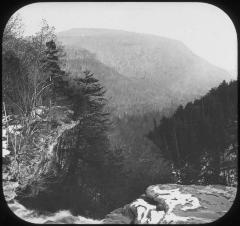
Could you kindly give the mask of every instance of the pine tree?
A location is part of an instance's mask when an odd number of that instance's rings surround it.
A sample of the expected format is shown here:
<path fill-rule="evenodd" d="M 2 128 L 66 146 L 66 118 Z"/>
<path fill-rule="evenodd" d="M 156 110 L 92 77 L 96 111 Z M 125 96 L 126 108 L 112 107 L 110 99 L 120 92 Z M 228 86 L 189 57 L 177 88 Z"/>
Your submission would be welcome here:
<path fill-rule="evenodd" d="M 63 204 L 66 209 L 66 202 L 70 209 L 77 210 L 79 214 L 83 207 L 83 203 L 84 201 L 84 209 L 94 208 L 98 204 L 93 199 L 98 193 L 103 194 L 104 192 L 104 167 L 106 156 L 108 153 L 108 138 L 106 132 L 107 132 L 109 123 L 108 118 L 108 113 L 105 112 L 106 101 L 104 97 L 104 89 L 96 78 L 88 71 L 84 71 L 82 77 L 71 80 L 72 86 L 68 91 L 69 102 L 75 114 L 73 120 L 79 120 L 80 123 L 73 128 L 62 140 L 58 145 L 59 149 L 58 151 L 67 153 L 65 156 L 65 167 L 61 168 L 58 176 L 56 185 L 47 189 L 55 192 L 52 193 L 64 200 Z M 71 193 L 66 200 L 64 197 L 66 190 Z M 63 150 L 66 143 L 70 144 L 70 148 L 67 150 Z M 81 203 L 74 200 L 77 195 Z M 74 202 L 76 206 L 72 206 Z"/>
<path fill-rule="evenodd" d="M 42 71 L 46 74 L 46 78 L 45 83 L 50 84 L 49 89 L 46 96 L 45 95 L 45 99 L 48 99 L 49 106 L 55 105 L 58 100 L 65 95 L 66 95 L 67 91 L 68 81 L 67 83 L 66 78 L 67 74 L 60 68 L 60 61 L 59 57 L 60 49 L 58 48 L 53 40 L 46 42 L 46 47 L 45 54 L 41 61 L 42 65 Z"/>
<path fill-rule="evenodd" d="M 99 81 L 88 71 L 83 71 L 84 77 L 76 79 L 77 84 L 81 87 L 81 91 L 82 97 L 80 109 L 82 120 L 81 126 L 79 127 L 79 131 L 80 135 L 84 140 L 88 151 L 85 152 L 84 155 L 86 158 L 85 160 L 89 161 L 95 164 L 99 164 L 99 162 L 103 161 L 104 153 L 103 151 L 107 149 L 108 143 L 106 136 L 106 132 L 108 128 L 109 124 L 109 118 L 108 120 L 109 113 L 105 112 L 106 100 L 104 97 L 105 92 L 104 88 L 100 85 Z M 79 139 L 79 145 L 83 145 L 81 139 Z"/>
<path fill-rule="evenodd" d="M 183 183 L 198 183 L 199 180 L 206 184 L 222 183 L 221 172 L 222 165 L 222 160 L 228 148 L 232 147 L 233 150 L 238 150 L 233 146 L 237 147 L 237 131 L 236 127 L 237 123 L 237 81 L 231 82 L 228 85 L 224 80 L 219 86 L 219 87 L 211 89 L 208 94 L 192 103 L 188 103 L 185 108 L 179 107 L 172 117 L 167 119 L 163 118 L 159 126 L 154 128 L 154 130 L 148 136 L 160 149 L 164 157 L 171 162 L 178 169 L 183 169 L 182 174 L 184 179 Z M 235 160 L 231 160 L 231 164 L 233 165 Z"/>

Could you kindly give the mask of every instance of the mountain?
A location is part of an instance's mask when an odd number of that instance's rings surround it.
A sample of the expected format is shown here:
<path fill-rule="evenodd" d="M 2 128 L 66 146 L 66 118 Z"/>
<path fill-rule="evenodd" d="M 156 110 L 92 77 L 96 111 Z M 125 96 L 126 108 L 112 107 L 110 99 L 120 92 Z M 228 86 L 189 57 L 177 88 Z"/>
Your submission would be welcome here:
<path fill-rule="evenodd" d="M 223 80 L 229 81 L 232 77 L 227 71 L 212 65 L 202 58 L 196 55 L 181 42 L 176 40 L 161 37 L 156 35 L 142 34 L 118 30 L 102 29 L 76 28 L 57 33 L 58 39 L 65 45 L 69 59 L 67 64 L 70 71 L 75 72 L 81 67 L 91 70 L 103 83 L 107 90 L 107 96 L 110 100 L 111 104 L 120 114 L 124 113 L 137 113 L 148 110 L 160 110 L 171 105 L 184 104 L 206 93 L 211 88 L 218 85 Z"/>

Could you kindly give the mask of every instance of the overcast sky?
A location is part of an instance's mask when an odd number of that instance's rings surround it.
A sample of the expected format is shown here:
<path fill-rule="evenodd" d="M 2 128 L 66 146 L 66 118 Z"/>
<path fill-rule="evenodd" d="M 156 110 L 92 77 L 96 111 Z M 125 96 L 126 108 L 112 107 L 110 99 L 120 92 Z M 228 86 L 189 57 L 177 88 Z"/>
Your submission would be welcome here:
<path fill-rule="evenodd" d="M 143 33 L 148 33 L 171 38 L 179 40 L 183 42 L 196 54 L 206 59 L 211 63 L 227 70 L 237 76 L 237 37 L 235 28 L 230 18 L 220 9 L 212 5 L 204 3 L 143 3 L 145 2 L 133 3 L 125 2 L 113 3 L 108 2 L 102 3 L 81 2 L 77 3 L 36 3 L 25 6 L 17 11 L 22 18 L 25 25 L 26 35 L 30 35 L 39 30 L 42 19 L 46 19 L 48 24 L 56 28 L 56 32 L 74 28 L 101 28 L 118 29 Z"/>

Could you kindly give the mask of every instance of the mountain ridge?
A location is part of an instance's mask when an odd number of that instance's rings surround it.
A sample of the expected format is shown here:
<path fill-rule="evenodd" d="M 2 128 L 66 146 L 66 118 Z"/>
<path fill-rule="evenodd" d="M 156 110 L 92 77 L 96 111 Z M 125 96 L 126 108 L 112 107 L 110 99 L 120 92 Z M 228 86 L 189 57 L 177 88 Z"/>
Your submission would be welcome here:
<path fill-rule="evenodd" d="M 73 60 L 79 60 L 79 64 L 84 62 L 87 69 L 94 72 L 96 76 L 104 65 L 110 69 L 105 71 L 105 77 L 113 76 L 117 85 L 118 76 L 122 75 L 124 79 L 130 78 L 128 86 L 135 86 L 132 90 L 138 90 L 130 104 L 135 105 L 139 98 L 137 93 L 142 92 L 145 97 L 144 104 L 151 103 L 158 105 L 160 110 L 164 107 L 168 107 L 171 102 L 178 105 L 186 103 L 206 93 L 213 87 L 218 85 L 223 80 L 227 81 L 231 79 L 231 75 L 225 70 L 210 64 L 209 62 L 193 53 L 185 44 L 180 41 L 176 40 L 149 34 L 141 34 L 134 32 L 120 30 L 93 28 L 75 28 L 58 33 L 58 38 L 68 50 L 66 55 Z M 109 83 L 107 88 L 112 89 L 111 93 L 114 95 L 113 89 L 123 90 L 126 95 L 123 99 L 128 99 L 128 93 L 131 94 L 131 88 L 125 89 L 124 85 L 117 87 L 113 82 L 110 87 Z M 70 63 L 69 68 L 71 72 L 77 68 Z M 83 51 L 88 52 L 90 57 L 84 58 Z M 100 62 L 98 66 L 93 66 L 92 61 Z M 72 53 L 80 49 L 78 53 L 74 54 Z M 165 101 L 165 99 L 173 99 L 170 101 Z M 163 102 L 163 104 L 157 103 L 158 102 Z"/>
<path fill-rule="evenodd" d="M 74 27 L 76 28 L 73 28 L 66 30 L 59 31 L 57 34 L 59 36 L 74 36 L 72 35 L 78 36 L 82 34 L 84 33 L 82 32 L 88 32 L 88 35 L 93 35 L 94 31 L 97 35 L 101 34 L 101 32 L 110 33 L 114 32 L 119 33 L 133 35 L 139 35 L 152 37 L 159 38 L 163 40 L 170 40 L 174 42 L 178 42 L 179 44 L 183 46 L 187 49 L 192 52 L 193 55 L 195 55 L 200 58 L 204 61 L 211 64 L 212 65 L 217 68 L 223 70 L 227 73 L 230 74 L 234 74 L 233 71 L 234 70 L 228 70 L 217 65 L 209 62 L 208 60 L 201 56 L 200 56 L 192 51 L 190 47 L 189 47 L 182 41 L 177 39 L 171 38 L 165 36 L 161 36 L 156 34 L 146 33 L 141 32 L 129 31 L 121 29 L 100 28 L 92 27 L 94 28 L 80 28 Z"/>

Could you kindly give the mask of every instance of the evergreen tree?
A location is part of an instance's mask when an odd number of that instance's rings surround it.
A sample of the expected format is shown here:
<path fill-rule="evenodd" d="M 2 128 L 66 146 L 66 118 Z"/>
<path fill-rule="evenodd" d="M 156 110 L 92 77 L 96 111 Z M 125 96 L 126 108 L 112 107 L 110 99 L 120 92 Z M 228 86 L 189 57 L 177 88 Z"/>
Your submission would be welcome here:
<path fill-rule="evenodd" d="M 219 85 L 219 87 L 211 89 L 208 94 L 192 103 L 188 103 L 184 108 L 180 106 L 176 111 L 172 117 L 162 119 L 159 126 L 149 133 L 148 137 L 157 145 L 166 159 L 174 164 L 176 170 L 181 172 L 181 183 L 199 183 L 197 182 L 214 184 L 219 183 L 223 183 L 223 179 L 221 175 L 224 154 L 229 147 L 237 147 L 237 133 L 236 129 L 237 115 L 237 82 L 233 81 L 228 84 L 224 81 Z M 232 150 L 236 150 L 236 148 L 232 148 Z"/>
<path fill-rule="evenodd" d="M 45 82 L 50 85 L 48 89 L 47 95 L 45 95 L 45 99 L 48 99 L 49 103 L 50 106 L 55 105 L 57 101 L 63 97 L 64 94 L 65 96 L 68 90 L 68 84 L 65 71 L 61 70 L 60 66 L 60 62 L 59 55 L 60 51 L 53 40 L 46 42 L 46 48 L 44 57 L 41 60 L 42 65 L 41 66 L 42 71 L 46 74 L 46 78 Z"/>
<path fill-rule="evenodd" d="M 75 112 L 73 120 L 79 120 L 79 124 L 66 134 L 62 138 L 58 146 L 58 153 L 66 153 L 64 163 L 65 161 L 65 167 L 61 168 L 60 163 L 57 162 L 56 165 L 60 170 L 56 180 L 57 184 L 53 185 L 49 184 L 48 191 L 52 191 L 54 197 L 59 197 L 55 199 L 63 200 L 58 205 L 63 206 L 79 213 L 85 214 L 84 211 L 88 209 L 95 208 L 100 203 L 93 198 L 99 194 L 103 197 L 104 196 L 105 184 L 104 174 L 105 160 L 108 153 L 109 144 L 108 143 L 108 138 L 106 133 L 109 125 L 108 115 L 105 111 L 106 101 L 104 97 L 105 92 L 98 80 L 88 71 L 84 71 L 82 77 L 71 80 L 73 86 L 68 90 L 69 103 L 71 103 L 71 109 Z M 65 192 L 72 194 L 65 199 Z M 79 198 L 79 202 L 75 201 L 77 195 Z M 66 151 L 66 146 L 68 147 Z"/>
<path fill-rule="evenodd" d="M 104 97 L 105 92 L 104 88 L 100 85 L 99 81 L 88 71 L 85 71 L 83 78 L 76 79 L 77 84 L 81 87 L 82 96 L 83 96 L 80 108 L 82 113 L 83 112 L 82 116 L 81 131 L 83 131 L 81 135 L 83 136 L 88 146 L 92 146 L 91 147 L 94 151 L 90 151 L 86 154 L 86 158 L 88 161 L 92 161 L 97 164 L 99 161 L 103 161 L 102 157 L 104 156 L 103 150 L 106 150 L 108 143 L 106 137 L 106 132 L 108 128 L 109 122 L 108 118 L 109 114 L 105 111 L 106 101 Z M 90 156 L 88 158 L 87 156 L 89 152 Z M 81 142 L 79 139 L 79 145 Z"/>

